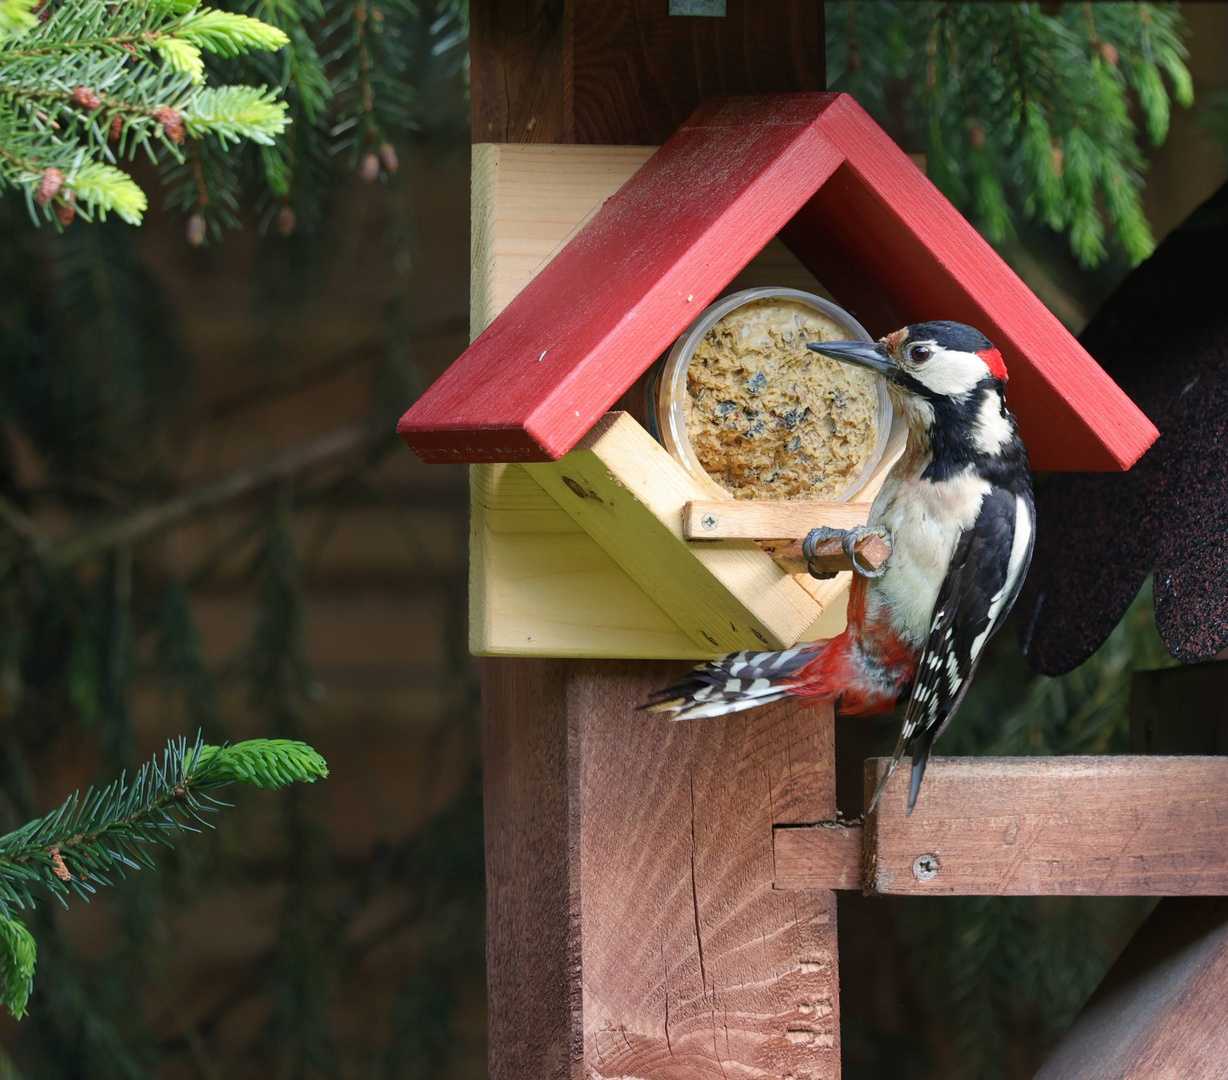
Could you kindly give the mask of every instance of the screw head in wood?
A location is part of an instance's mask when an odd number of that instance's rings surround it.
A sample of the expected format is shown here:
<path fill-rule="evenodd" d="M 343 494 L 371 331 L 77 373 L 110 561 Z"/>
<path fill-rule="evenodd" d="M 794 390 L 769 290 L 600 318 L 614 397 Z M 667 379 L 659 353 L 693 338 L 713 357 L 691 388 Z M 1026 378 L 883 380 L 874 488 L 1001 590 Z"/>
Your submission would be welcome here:
<path fill-rule="evenodd" d="M 916 857 L 912 864 L 912 872 L 917 881 L 926 882 L 934 880 L 938 875 L 940 867 L 940 862 L 936 854 L 926 853 Z"/>
<path fill-rule="evenodd" d="M 706 513 L 701 518 L 701 524 L 702 528 L 708 531 L 712 531 L 716 529 L 718 524 L 718 520 L 716 516 L 710 513 Z"/>

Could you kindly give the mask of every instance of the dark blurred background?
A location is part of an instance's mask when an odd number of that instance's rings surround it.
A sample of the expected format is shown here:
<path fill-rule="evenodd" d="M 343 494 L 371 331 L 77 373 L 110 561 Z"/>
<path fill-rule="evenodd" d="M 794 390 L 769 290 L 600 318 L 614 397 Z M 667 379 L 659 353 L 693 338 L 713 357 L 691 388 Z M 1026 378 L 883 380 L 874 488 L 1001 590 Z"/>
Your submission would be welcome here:
<path fill-rule="evenodd" d="M 33 229 L 17 199 L 0 201 L 0 494 L 50 534 L 82 539 L 83 551 L 53 570 L 22 559 L 20 530 L 3 514 L 0 652 L 0 816 L 6 829 L 54 806 L 72 789 L 130 768 L 173 736 L 202 729 L 210 740 L 268 734 L 307 739 L 332 768 L 327 782 L 277 795 L 240 792 L 214 832 L 192 838 L 91 905 L 44 906 L 31 921 L 41 952 L 29 1018 L 1 1025 L 0 1077 L 298 1077 L 477 1078 L 485 1073 L 482 834 L 475 664 L 466 650 L 467 479 L 464 468 L 424 466 L 389 434 L 396 417 L 468 343 L 469 146 L 462 13 L 423 55 L 411 129 L 398 141 L 399 165 L 376 184 L 339 169 L 318 219 L 279 224 L 254 212 L 202 248 L 188 244 L 182 215 L 152 212 L 145 224 Z M 1134 901 L 983 898 L 897 901 L 841 895 L 839 924 L 846 1078 L 1028 1077 L 1147 909 Z M 1043 680 L 1026 670 L 1011 632 L 1000 635 L 944 753 L 1099 751 L 1123 748 L 1129 671 L 1166 662 L 1144 599 L 1090 664 L 1062 680 Z M 1143 206 L 1159 240 L 1228 176 L 1213 116 L 1176 108 L 1163 144 L 1149 148 Z M 1076 331 L 1131 263 L 1118 248 L 1087 270 L 1055 233 L 1013 232 L 1000 247 L 1032 287 Z M 1213 102 L 1228 78 L 1228 7 L 1182 5 L 1197 103 Z M 861 761 L 894 739 L 890 720 L 839 723 L 841 809 L 859 810 Z M 840 34 L 852 9 L 883 5 L 829 5 L 829 33 Z M 247 488 L 224 499 L 209 485 L 222 476 Z M 150 505 L 170 509 L 156 528 L 136 516 Z M 400 12 L 428 27 L 440 11 Z"/>

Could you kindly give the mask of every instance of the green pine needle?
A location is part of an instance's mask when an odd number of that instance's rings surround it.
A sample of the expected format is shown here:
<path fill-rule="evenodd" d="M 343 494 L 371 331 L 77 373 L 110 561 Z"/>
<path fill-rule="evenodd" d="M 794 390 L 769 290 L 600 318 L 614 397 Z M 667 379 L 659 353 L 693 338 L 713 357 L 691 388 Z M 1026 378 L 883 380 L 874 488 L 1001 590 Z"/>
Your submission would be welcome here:
<path fill-rule="evenodd" d="M 0 0 L 0 39 L 12 36 L 19 36 L 38 24 L 38 20 L 33 10 L 37 5 L 37 0 Z"/>
<path fill-rule="evenodd" d="M 283 31 L 265 22 L 243 15 L 215 9 L 205 8 L 197 11 L 182 20 L 176 29 L 175 34 L 210 52 L 227 57 L 239 56 L 251 51 L 274 51 L 288 45 L 290 40 Z"/>
<path fill-rule="evenodd" d="M 190 753 L 185 765 L 191 785 L 200 790 L 241 782 L 263 789 L 276 789 L 295 782 L 311 782 L 328 776 L 328 767 L 321 755 L 305 743 L 283 739 L 255 739 L 228 746 L 201 745 L 198 757 Z"/>
<path fill-rule="evenodd" d="M 183 739 L 171 743 L 163 754 L 142 766 L 130 783 L 123 777 L 102 789 L 73 794 L 59 809 L 0 838 L 0 1000 L 18 1019 L 24 1014 L 32 982 L 36 949 L 28 929 L 13 918 L 13 909 L 33 909 L 38 891 L 50 894 L 65 904 L 71 892 L 86 900 L 100 887 L 113 884 L 111 875 L 154 865 L 148 847 L 156 842 L 170 846 L 172 834 L 209 824 L 203 815 L 224 805 L 205 793 L 230 784 L 243 783 L 267 790 L 328 777 L 327 763 L 305 743 L 282 739 L 254 739 L 227 746 L 206 745 L 199 740 L 190 748 Z"/>
<path fill-rule="evenodd" d="M 34 938 L 22 922 L 8 918 L 0 918 L 0 1001 L 17 1020 L 25 1016 L 27 1003 L 32 989 L 37 950 Z"/>

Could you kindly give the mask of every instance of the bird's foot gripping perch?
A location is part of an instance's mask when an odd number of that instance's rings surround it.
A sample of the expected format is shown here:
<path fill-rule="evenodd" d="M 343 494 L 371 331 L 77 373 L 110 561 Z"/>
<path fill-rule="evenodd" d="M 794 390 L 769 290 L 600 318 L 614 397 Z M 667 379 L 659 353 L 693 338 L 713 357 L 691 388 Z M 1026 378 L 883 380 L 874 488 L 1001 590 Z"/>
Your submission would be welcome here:
<path fill-rule="evenodd" d="M 822 559 L 835 553 L 831 549 L 837 544 L 852 563 L 854 572 L 868 579 L 880 578 L 885 571 L 886 561 L 880 550 L 876 551 L 872 559 L 864 546 L 871 541 L 886 548 L 888 557 L 890 552 L 890 535 L 887 529 L 880 525 L 867 525 L 846 529 L 839 529 L 824 526 L 811 530 L 804 539 L 802 549 L 810 575 L 821 580 L 835 577 L 835 572 L 816 565 L 816 559 Z"/>

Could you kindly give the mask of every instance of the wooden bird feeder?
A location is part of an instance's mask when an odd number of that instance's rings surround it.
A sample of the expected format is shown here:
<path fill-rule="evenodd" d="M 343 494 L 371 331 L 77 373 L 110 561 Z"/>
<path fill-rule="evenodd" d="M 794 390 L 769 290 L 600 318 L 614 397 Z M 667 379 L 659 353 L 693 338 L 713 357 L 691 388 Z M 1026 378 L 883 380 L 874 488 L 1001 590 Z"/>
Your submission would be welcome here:
<path fill-rule="evenodd" d="M 1173 992 L 1169 966 L 1141 983 L 1132 966 L 1186 947 L 1164 935 L 1175 919 L 1197 929 L 1200 952 L 1183 954 L 1179 986 L 1218 985 L 1228 967 L 1228 907 L 1207 896 L 1228 889 L 1228 773 L 1222 760 L 1135 757 L 933 761 L 915 815 L 903 816 L 902 771 L 864 828 L 837 820 L 833 712 L 789 700 L 749 713 L 678 725 L 635 709 L 693 660 L 743 648 L 778 648 L 841 630 L 848 571 L 822 583 L 799 573 L 797 540 L 814 527 L 859 525 L 893 455 L 850 504 L 715 500 L 632 416 L 629 390 L 705 306 L 729 287 L 824 287 L 876 337 L 913 321 L 952 319 L 980 327 L 1002 351 L 1011 374 L 1009 397 L 1038 470 L 1125 470 L 1157 437 L 1153 426 L 904 154 L 848 96 L 809 91 L 709 99 L 680 127 L 681 116 L 715 86 L 735 90 L 802 90 L 822 85 L 822 7 L 789 0 L 705 4 L 705 18 L 684 3 L 535 6 L 473 2 L 473 169 L 472 345 L 403 417 L 398 431 L 425 461 L 471 464 L 471 646 L 482 662 L 490 1073 L 492 1080 L 736 1077 L 839 1079 L 840 989 L 835 889 L 904 894 L 1203 894 L 1201 908 L 1157 908 L 1158 925 L 1127 952 L 1121 982 L 1134 996 L 1124 1007 L 1110 995 L 1070 1032 L 1044 1080 L 1128 1080 L 1133 1064 L 1173 1050 L 1172 1024 L 1212 1034 L 1178 1058 L 1195 1062 L 1222 1030 Z M 871 790 L 884 763 L 868 761 Z"/>
<path fill-rule="evenodd" d="M 898 440 L 854 504 L 728 500 L 717 504 L 629 413 L 608 411 L 707 304 L 734 281 L 786 285 L 819 280 L 877 336 L 911 322 L 944 317 L 976 325 L 999 346 L 1011 372 L 1009 396 L 1038 469 L 1102 470 L 1128 468 L 1157 437 L 1154 427 L 876 123 L 847 94 L 799 93 L 722 99 L 703 105 L 661 148 L 512 145 L 475 146 L 473 198 L 473 344 L 402 418 L 398 432 L 425 462 L 472 462 L 471 647 L 476 654 L 638 658 L 701 658 L 743 649 L 779 648 L 840 632 L 849 573 L 822 583 L 801 572 L 794 541 L 816 526 L 848 527 L 865 521 L 868 505 L 898 451 Z"/>

